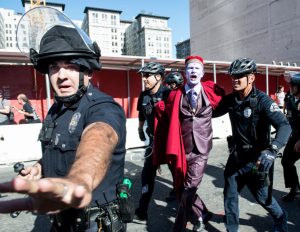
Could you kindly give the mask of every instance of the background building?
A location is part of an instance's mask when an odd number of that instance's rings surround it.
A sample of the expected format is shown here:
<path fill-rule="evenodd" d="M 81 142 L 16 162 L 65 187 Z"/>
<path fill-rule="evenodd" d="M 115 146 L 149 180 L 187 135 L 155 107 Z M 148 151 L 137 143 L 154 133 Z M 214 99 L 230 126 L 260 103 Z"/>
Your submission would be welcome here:
<path fill-rule="evenodd" d="M 5 49 L 11 51 L 18 51 L 16 37 L 16 30 L 19 20 L 20 19 L 22 15 L 21 13 L 17 13 L 13 10 L 6 9 L 0 8 L 0 49 Z"/>
<path fill-rule="evenodd" d="M 190 39 L 186 39 L 188 40 L 185 40 L 181 42 L 179 42 L 175 45 L 176 49 L 176 58 L 179 59 L 183 59 L 188 56 L 190 55 Z"/>
<path fill-rule="evenodd" d="M 1 28 L 0 33 L 0 49 L 4 49 L 5 47 L 5 32 L 4 34 L 5 29 L 4 29 L 5 27 L 4 18 L 2 13 L 1 12 L 2 9 L 0 9 L 0 30 Z"/>
<path fill-rule="evenodd" d="M 46 0 L 34 1 L 33 1 L 31 5 L 31 0 L 21 0 L 23 6 L 25 10 L 25 12 L 26 12 L 32 8 L 32 4 L 35 6 L 43 6 L 43 5 L 51 7 L 56 9 L 60 11 L 64 11 L 65 7 L 65 4 L 56 3 L 48 2 L 48 0 L 46 4 Z M 37 3 L 38 2 L 40 3 Z"/>
<path fill-rule="evenodd" d="M 107 9 L 91 7 L 86 7 L 83 12 L 85 15 L 83 21 L 71 19 L 75 24 L 81 28 L 89 35 L 92 40 L 97 42 L 101 50 L 102 55 L 111 56 L 129 55 L 134 56 L 144 56 L 156 58 L 172 58 L 172 31 L 168 26 L 169 17 L 153 15 L 152 13 L 147 14 L 141 13 L 136 16 L 134 20 L 122 20 L 121 15 L 122 11 L 111 9 Z M 22 13 L 17 13 L 13 10 L 0 8 L 0 49 L 3 49 L 7 51 L 18 51 L 16 37 L 16 29 L 20 18 L 22 17 Z M 65 4 L 47 2 L 46 6 L 54 8 L 64 12 Z M 21 0 L 25 13 L 32 8 L 32 4 L 30 0 Z M 26 28 L 24 28 L 24 33 L 26 33 Z M 40 4 L 43 5 L 45 1 Z"/>
<path fill-rule="evenodd" d="M 133 22 L 126 31 L 126 35 L 127 55 L 142 56 L 152 57 L 159 58 L 172 58 L 172 30 L 168 26 L 168 21 L 169 17 L 158 16 L 151 14 L 139 13 L 135 18 Z"/>
<path fill-rule="evenodd" d="M 101 50 L 101 54 L 108 55 L 121 55 L 122 51 L 121 44 L 121 32 L 120 19 L 120 15 L 122 11 L 107 9 L 98 8 L 90 7 L 86 7 L 84 11 L 85 15 L 82 25 L 82 29 L 89 35 L 92 40 L 97 42 Z"/>
<path fill-rule="evenodd" d="M 132 21 L 130 20 L 121 20 L 120 23 L 120 27 L 121 43 L 121 55 L 125 55 L 128 54 L 127 51 L 127 46 L 126 31 L 128 28 L 132 23 Z"/>
<path fill-rule="evenodd" d="M 191 54 L 201 54 L 205 59 L 229 61 L 242 56 L 253 57 L 258 63 L 272 63 L 273 59 L 277 63 L 282 60 L 285 65 L 288 62 L 292 63 L 295 62 L 300 64 L 300 55 L 299 51 L 300 41 L 300 1 L 296 0 L 246 0 L 242 1 L 238 0 L 233 0 L 229 1 L 223 0 L 214 1 L 200 0 L 190 0 L 190 20 Z"/>

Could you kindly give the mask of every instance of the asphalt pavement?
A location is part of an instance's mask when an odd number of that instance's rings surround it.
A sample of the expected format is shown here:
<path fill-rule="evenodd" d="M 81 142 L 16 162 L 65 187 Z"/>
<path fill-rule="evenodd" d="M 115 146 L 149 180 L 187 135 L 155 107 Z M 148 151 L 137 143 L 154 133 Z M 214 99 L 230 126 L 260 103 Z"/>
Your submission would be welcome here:
<path fill-rule="evenodd" d="M 209 157 L 208 164 L 203 180 L 198 191 L 199 194 L 209 209 L 214 215 L 206 226 L 206 231 L 213 232 L 225 231 L 223 220 L 224 211 L 223 206 L 223 188 L 224 184 L 223 175 L 224 166 L 228 157 L 226 139 L 214 139 L 214 145 Z M 157 175 L 153 197 L 148 210 L 149 219 L 147 224 L 128 223 L 127 228 L 127 232 L 140 232 L 144 231 L 155 232 L 171 232 L 173 226 L 176 214 L 177 205 L 176 201 L 167 202 L 165 199 L 168 195 L 172 188 L 172 178 L 167 166 L 162 164 L 161 171 Z M 246 188 L 242 190 L 240 197 L 240 232 L 259 232 L 272 231 L 273 221 L 266 211 L 259 205 L 255 203 L 254 199 Z M 27 212 L 23 212 L 16 218 L 11 218 L 10 215 L 0 214 L 0 231 L 14 232 L 19 231 L 45 232 L 49 231 L 49 224 L 48 217 L 43 215 L 37 216 Z M 300 232 L 300 205 L 300 196 L 294 202 L 288 203 L 284 203 L 280 200 L 282 195 L 286 194 L 289 190 L 284 187 L 282 168 L 279 158 L 277 159 L 275 165 L 274 189 L 273 194 L 283 208 L 287 211 L 289 218 L 288 223 L 290 232 Z M 140 178 L 143 162 L 144 148 L 129 149 L 126 156 L 125 173 L 133 180 L 132 191 L 136 208 L 141 192 L 141 183 Z M 0 174 L 1 182 L 11 179 L 15 175 L 13 171 L 12 164 L 0 166 Z M 9 194 L 0 200 L 4 200 L 16 197 L 16 194 Z M 187 231 L 192 231 L 192 224 L 187 224 Z M 300 175 L 300 161 L 296 165 Z M 30 166 L 30 163 L 25 164 Z"/>

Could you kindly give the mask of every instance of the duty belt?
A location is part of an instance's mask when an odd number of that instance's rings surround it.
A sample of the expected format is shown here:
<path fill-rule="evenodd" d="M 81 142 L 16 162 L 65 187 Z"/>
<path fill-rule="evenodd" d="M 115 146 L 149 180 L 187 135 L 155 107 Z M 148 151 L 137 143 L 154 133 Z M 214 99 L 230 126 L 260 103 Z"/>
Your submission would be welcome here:
<path fill-rule="evenodd" d="M 266 148 L 264 148 L 261 146 L 250 145 L 252 144 L 248 145 L 238 146 L 237 147 L 236 149 L 238 153 L 254 153 L 252 152 L 256 153 L 261 151 L 265 149 Z"/>
<path fill-rule="evenodd" d="M 79 232 L 84 231 L 90 228 L 91 224 L 97 222 L 99 231 L 110 231 L 105 229 L 105 226 L 112 226 L 113 223 L 122 226 L 122 222 L 118 214 L 119 208 L 116 200 L 107 204 L 99 206 L 92 207 L 88 207 L 84 209 L 76 209 L 72 208 L 64 211 L 60 213 L 52 215 L 50 217 L 51 222 L 53 226 L 53 231 L 58 232 L 66 232 L 64 231 Z M 108 212 L 111 214 L 108 217 Z M 120 230 L 112 230 L 115 231 L 122 231 Z"/>

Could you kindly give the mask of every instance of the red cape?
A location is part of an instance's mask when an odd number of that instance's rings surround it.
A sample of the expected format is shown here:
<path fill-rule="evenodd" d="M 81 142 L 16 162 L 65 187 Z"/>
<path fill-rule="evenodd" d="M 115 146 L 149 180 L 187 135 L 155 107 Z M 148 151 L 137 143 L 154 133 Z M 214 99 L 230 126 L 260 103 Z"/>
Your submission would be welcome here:
<path fill-rule="evenodd" d="M 155 132 L 153 148 L 153 161 L 154 165 L 158 165 L 167 163 L 171 165 L 172 167 L 175 180 L 175 189 L 177 193 L 180 191 L 183 184 L 187 168 L 185 152 L 182 139 L 180 122 L 179 117 L 180 103 L 181 97 L 184 91 L 182 87 L 180 89 L 172 91 L 171 92 L 167 100 L 158 102 L 156 106 L 155 117 Z M 211 81 L 207 81 L 205 82 L 201 82 L 204 91 L 213 109 L 215 109 L 223 96 L 224 96 L 224 90 Z"/>

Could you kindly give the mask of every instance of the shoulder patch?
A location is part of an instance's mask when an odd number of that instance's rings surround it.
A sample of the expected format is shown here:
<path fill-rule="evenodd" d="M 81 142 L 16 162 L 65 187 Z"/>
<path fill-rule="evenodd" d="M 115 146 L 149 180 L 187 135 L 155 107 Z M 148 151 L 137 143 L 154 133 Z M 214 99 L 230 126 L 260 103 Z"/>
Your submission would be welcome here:
<path fill-rule="evenodd" d="M 273 112 L 280 111 L 280 109 L 278 105 L 274 102 L 274 103 L 271 104 L 270 108 L 270 112 Z"/>

